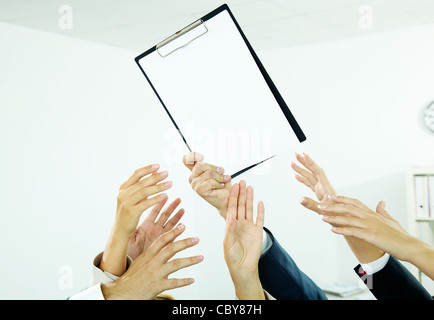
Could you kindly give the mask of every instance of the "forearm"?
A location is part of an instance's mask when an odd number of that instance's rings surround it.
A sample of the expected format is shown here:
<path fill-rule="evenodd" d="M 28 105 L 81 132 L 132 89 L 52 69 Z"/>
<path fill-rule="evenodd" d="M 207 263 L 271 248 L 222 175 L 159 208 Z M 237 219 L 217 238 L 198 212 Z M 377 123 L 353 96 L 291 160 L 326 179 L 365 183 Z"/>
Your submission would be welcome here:
<path fill-rule="evenodd" d="M 376 247 L 365 241 L 358 238 L 353 237 L 349 236 L 343 236 L 346 240 L 348 245 L 353 252 L 356 257 L 361 264 L 366 264 L 376 260 L 385 254 L 384 252 Z"/>
<path fill-rule="evenodd" d="M 123 275 L 126 270 L 127 262 L 127 253 L 128 247 L 129 237 L 121 234 L 114 228 L 110 235 L 109 239 L 106 245 L 102 259 L 99 268 L 104 271 L 108 272 L 119 277 Z"/>
<path fill-rule="evenodd" d="M 412 248 L 413 247 L 412 253 L 407 261 L 415 266 L 426 275 L 434 281 L 434 248 L 425 242 L 424 242 L 416 238 L 413 242 Z"/>

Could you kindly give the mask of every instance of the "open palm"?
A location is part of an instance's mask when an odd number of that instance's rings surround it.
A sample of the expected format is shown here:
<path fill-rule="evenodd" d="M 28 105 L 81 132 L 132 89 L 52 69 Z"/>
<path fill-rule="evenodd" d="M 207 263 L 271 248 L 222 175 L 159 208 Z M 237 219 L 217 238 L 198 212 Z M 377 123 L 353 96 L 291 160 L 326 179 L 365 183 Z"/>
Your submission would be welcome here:
<path fill-rule="evenodd" d="M 167 198 L 154 206 L 148 215 L 136 230 L 129 241 L 127 255 L 134 260 L 144 251 L 161 235 L 166 232 L 171 230 L 179 221 L 182 217 L 184 213 L 184 209 L 180 209 L 175 215 L 175 216 L 168 221 L 168 219 L 181 202 L 180 198 L 175 199 L 159 216 L 161 210 L 167 201 Z"/>
<path fill-rule="evenodd" d="M 257 272 L 258 264 L 262 246 L 262 240 L 264 216 L 264 207 L 262 201 L 258 205 L 258 211 L 256 225 L 253 220 L 253 190 L 250 186 L 246 189 L 245 181 L 240 181 L 240 184 L 235 184 L 232 188 L 229 200 L 224 242 L 224 253 L 226 262 L 230 271 L 235 272 Z"/>
<path fill-rule="evenodd" d="M 327 202 L 328 200 L 327 195 L 337 195 L 333 187 L 329 181 L 323 169 L 316 164 L 307 154 L 304 154 L 304 157 L 299 154 L 295 154 L 297 159 L 304 167 L 303 169 L 295 163 L 292 163 L 291 166 L 298 174 L 295 175 L 296 179 L 300 182 L 304 184 L 312 190 L 315 194 L 317 198 L 320 202 Z"/>

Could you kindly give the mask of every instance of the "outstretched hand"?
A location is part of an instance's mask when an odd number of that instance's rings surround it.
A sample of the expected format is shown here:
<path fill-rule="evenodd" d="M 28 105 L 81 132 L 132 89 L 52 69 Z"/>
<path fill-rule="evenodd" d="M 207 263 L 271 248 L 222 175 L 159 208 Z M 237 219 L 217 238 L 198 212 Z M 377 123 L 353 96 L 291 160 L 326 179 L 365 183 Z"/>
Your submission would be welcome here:
<path fill-rule="evenodd" d="M 232 187 L 228 204 L 228 209 L 225 228 L 225 236 L 223 244 L 224 248 L 224 257 L 233 281 L 239 299 L 264 299 L 264 294 L 259 279 L 258 264 L 262 247 L 262 242 L 264 218 L 264 206 L 262 202 L 258 202 L 256 224 L 253 219 L 253 188 L 249 186 L 246 190 L 246 184 L 243 180 L 236 184 Z"/>
<path fill-rule="evenodd" d="M 144 251 L 161 235 L 166 232 L 171 230 L 180 220 L 186 211 L 182 208 L 169 220 L 169 218 L 181 202 L 180 198 L 175 199 L 160 215 L 160 212 L 168 199 L 166 198 L 155 205 L 147 216 L 139 226 L 129 240 L 127 254 L 133 261 Z"/>

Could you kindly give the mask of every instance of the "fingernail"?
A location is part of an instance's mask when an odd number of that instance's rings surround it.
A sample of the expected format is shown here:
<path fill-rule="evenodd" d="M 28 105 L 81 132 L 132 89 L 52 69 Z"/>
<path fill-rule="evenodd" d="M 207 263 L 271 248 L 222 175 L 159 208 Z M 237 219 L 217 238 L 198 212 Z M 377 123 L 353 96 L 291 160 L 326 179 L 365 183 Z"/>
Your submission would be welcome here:
<path fill-rule="evenodd" d="M 168 196 L 166 195 L 168 194 L 164 193 L 159 196 L 161 200 L 162 199 L 164 199 Z"/>
<path fill-rule="evenodd" d="M 220 167 L 217 167 L 216 170 L 217 173 L 222 174 L 224 173 L 224 168 Z"/>
<path fill-rule="evenodd" d="M 195 159 L 196 163 L 197 161 L 201 161 L 205 158 L 204 157 L 203 155 L 199 153 L 195 153 Z"/>
<path fill-rule="evenodd" d="M 386 205 L 386 203 L 383 199 L 382 204 L 382 208 L 385 209 Z"/>
<path fill-rule="evenodd" d="M 177 228 L 181 231 L 185 229 L 185 225 L 183 225 L 182 223 L 178 225 Z"/>
<path fill-rule="evenodd" d="M 225 182 L 229 182 L 231 180 L 231 176 L 227 175 L 224 175 L 223 178 L 224 183 Z"/>
<path fill-rule="evenodd" d="M 192 239 L 191 237 L 191 242 L 194 243 L 198 243 L 199 242 L 199 238 L 197 237 L 193 237 Z"/>
<path fill-rule="evenodd" d="M 152 167 L 153 170 L 156 170 L 160 168 L 159 164 L 153 164 Z"/>
<path fill-rule="evenodd" d="M 202 255 L 198 255 L 200 256 L 197 256 L 197 261 L 199 261 L 199 262 L 204 260 L 204 257 Z"/>
<path fill-rule="evenodd" d="M 320 216 L 322 220 L 327 222 L 328 220 L 328 216 L 320 215 Z"/>
<path fill-rule="evenodd" d="M 168 172 L 166 171 L 164 171 L 159 174 L 161 178 L 162 177 L 163 178 L 168 176 Z"/>
<path fill-rule="evenodd" d="M 172 181 L 168 181 L 164 183 L 164 186 L 168 188 L 172 186 Z"/>
<path fill-rule="evenodd" d="M 191 284 L 195 282 L 195 279 L 193 278 L 189 278 L 188 280 L 188 284 L 189 283 Z"/>
<path fill-rule="evenodd" d="M 306 198 L 302 197 L 300 200 L 300 202 L 302 205 L 306 205 L 308 202 Z"/>
<path fill-rule="evenodd" d="M 328 207 L 328 206 L 324 204 L 322 204 L 318 205 L 318 208 L 321 209 L 327 209 Z"/>

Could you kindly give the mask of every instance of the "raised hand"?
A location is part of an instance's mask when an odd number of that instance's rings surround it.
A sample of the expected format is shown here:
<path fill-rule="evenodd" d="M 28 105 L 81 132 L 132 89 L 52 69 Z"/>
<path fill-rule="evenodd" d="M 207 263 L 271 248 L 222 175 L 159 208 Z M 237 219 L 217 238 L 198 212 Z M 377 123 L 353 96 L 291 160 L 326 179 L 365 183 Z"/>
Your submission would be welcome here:
<path fill-rule="evenodd" d="M 160 212 L 168 199 L 166 198 L 155 205 L 147 216 L 139 226 L 131 237 L 129 241 L 127 254 L 133 261 L 145 250 L 162 234 L 172 229 L 180 220 L 185 212 L 185 210 L 181 209 L 169 220 L 169 218 L 181 202 L 180 198 L 175 199 L 160 215 Z"/>
<path fill-rule="evenodd" d="M 189 238 L 173 242 L 185 229 L 185 225 L 181 224 L 175 228 L 161 235 L 154 241 L 150 247 L 137 257 L 127 271 L 117 280 L 101 286 L 103 294 L 106 300 L 114 300 L 118 299 L 127 300 L 151 300 L 164 291 L 189 285 L 194 282 L 194 278 L 172 279 L 167 278 L 173 273 L 181 269 L 200 263 L 203 259 L 202 255 L 183 258 L 179 258 L 170 260 L 175 254 L 180 252 L 195 245 L 199 242 L 199 238 Z"/>
<path fill-rule="evenodd" d="M 262 202 L 258 202 L 256 224 L 253 219 L 253 188 L 249 186 L 246 190 L 246 184 L 243 180 L 236 184 L 232 187 L 228 203 L 228 209 L 225 228 L 225 236 L 223 244 L 225 260 L 235 287 L 236 292 L 238 299 L 263 299 L 265 298 L 259 278 L 258 265 L 261 252 L 264 218 L 264 206 Z"/>
<path fill-rule="evenodd" d="M 327 177 L 323 169 L 317 164 L 306 154 L 303 156 L 296 154 L 296 159 L 305 167 L 303 168 L 292 162 L 291 166 L 297 173 L 295 176 L 297 180 L 309 187 L 316 195 L 318 202 L 308 197 L 303 197 L 301 203 L 303 206 L 319 214 L 326 214 L 323 210 L 323 205 L 340 205 L 333 200 L 336 195 L 336 192 Z M 344 236 L 349 246 L 357 258 L 361 263 L 369 263 L 384 255 L 383 251 L 371 244 L 359 238 L 348 236 Z M 329 215 L 343 215 L 340 213 L 334 212 L 330 212 Z"/>
<path fill-rule="evenodd" d="M 322 216 L 323 221 L 327 222 L 333 225 L 332 231 L 338 234 L 359 238 L 375 246 L 401 260 L 408 261 L 412 254 L 412 245 L 414 238 L 402 228 L 398 221 L 393 218 L 385 209 L 382 201 L 378 204 L 375 212 L 358 200 L 342 196 L 332 196 L 335 204 L 319 205 L 320 209 L 324 212 Z"/>
<path fill-rule="evenodd" d="M 172 181 L 162 182 L 168 175 L 167 171 L 157 172 L 159 165 L 155 164 L 137 169 L 130 178 L 121 185 L 117 199 L 117 207 L 115 219 L 99 268 L 117 276 L 122 275 L 126 269 L 126 260 L 128 244 L 131 237 L 135 232 L 142 213 L 149 208 L 163 200 L 168 199 L 166 194 L 155 195 L 172 187 Z"/>
<path fill-rule="evenodd" d="M 332 185 L 329 181 L 323 169 L 317 164 L 306 154 L 303 156 L 299 154 L 296 154 L 296 159 L 302 164 L 304 168 L 301 167 L 294 163 L 291 164 L 292 169 L 298 173 L 294 177 L 300 182 L 304 184 L 312 190 L 315 194 L 317 198 L 320 202 L 328 202 L 327 195 L 337 195 Z"/>

